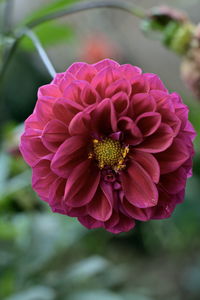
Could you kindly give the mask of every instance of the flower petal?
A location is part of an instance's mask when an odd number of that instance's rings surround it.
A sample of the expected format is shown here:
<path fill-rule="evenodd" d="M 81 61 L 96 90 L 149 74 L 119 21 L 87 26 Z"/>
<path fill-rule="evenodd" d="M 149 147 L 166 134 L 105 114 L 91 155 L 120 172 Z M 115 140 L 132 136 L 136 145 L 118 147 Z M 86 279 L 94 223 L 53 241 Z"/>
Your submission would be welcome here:
<path fill-rule="evenodd" d="M 93 124 L 95 131 L 102 135 L 102 134 L 106 135 L 110 135 L 109 134 L 117 131 L 117 127 L 116 114 L 113 104 L 111 100 L 111 99 L 108 99 L 108 98 L 101 101 L 92 113 L 91 116 Z"/>
<path fill-rule="evenodd" d="M 119 68 L 117 67 L 121 66 L 116 62 L 114 60 L 108 59 L 103 59 L 105 60 L 101 60 L 101 61 L 94 64 L 93 63 L 93 68 L 94 66 L 96 70 L 99 71 L 107 67 Z"/>
<path fill-rule="evenodd" d="M 85 80 L 89 82 L 91 82 L 91 81 L 96 74 L 97 72 L 96 68 L 94 66 L 87 64 L 85 64 L 81 66 L 79 70 L 78 70 L 76 74 L 76 78 L 79 80 Z"/>
<path fill-rule="evenodd" d="M 149 220 L 151 216 L 150 211 L 149 213 L 149 208 L 140 208 L 133 205 L 128 201 L 127 201 L 125 197 L 123 199 L 123 208 L 128 215 L 132 218 L 137 219 L 135 220 L 145 221 Z"/>
<path fill-rule="evenodd" d="M 82 67 L 88 64 L 85 63 L 83 62 L 77 62 L 73 63 L 67 70 L 67 73 L 71 73 L 72 75 L 76 76 L 77 73 L 81 68 Z"/>
<path fill-rule="evenodd" d="M 153 90 L 161 90 L 167 92 L 167 90 L 162 82 L 159 77 L 155 74 L 150 73 L 146 73 L 143 75 L 144 77 L 148 82 L 150 86 L 150 89 Z"/>
<path fill-rule="evenodd" d="M 138 126 L 140 130 L 144 136 L 148 136 L 152 134 L 157 130 L 160 125 L 161 121 L 161 116 L 159 113 L 155 112 L 146 112 L 137 117 L 136 121 L 135 121 L 137 126 Z"/>
<path fill-rule="evenodd" d="M 62 122 L 58 120 L 52 120 L 48 122 L 43 131 L 42 136 L 42 141 L 46 148 L 53 152 L 55 152 L 58 148 L 66 139 L 69 135 L 68 133 L 67 126 Z"/>
<path fill-rule="evenodd" d="M 140 208 L 144 208 L 151 207 L 156 205 L 158 200 L 158 194 L 157 189 L 155 185 L 152 181 L 150 177 L 144 169 L 135 161 L 131 161 L 127 167 L 127 169 L 120 174 L 123 190 L 128 201 L 135 206 Z"/>
<path fill-rule="evenodd" d="M 50 185 L 49 186 L 49 203 L 53 212 L 58 212 L 63 214 L 67 214 L 66 209 L 63 202 L 64 196 L 65 187 L 66 183 L 66 180 L 62 178 L 57 177 L 57 179 Z"/>
<path fill-rule="evenodd" d="M 130 96 L 131 92 L 131 85 L 129 81 L 125 79 L 121 79 L 117 80 L 112 83 L 106 88 L 105 95 L 106 98 L 109 98 L 113 96 L 119 92 L 123 92 L 129 96 Z"/>
<path fill-rule="evenodd" d="M 136 117 L 146 112 L 154 112 L 156 109 L 156 104 L 154 98 L 148 94 L 144 93 L 139 93 L 135 95 L 131 98 L 131 114 L 132 114 Z"/>
<path fill-rule="evenodd" d="M 117 80 L 120 78 L 120 72 L 116 69 L 110 67 L 106 67 L 98 73 L 96 75 L 93 79 L 91 83 L 92 85 L 96 90 L 102 98 L 105 98 L 105 92 L 108 85 Z"/>
<path fill-rule="evenodd" d="M 169 218 L 174 210 L 175 207 L 177 203 L 176 202 L 176 196 L 177 195 L 173 196 L 164 191 L 160 189 L 159 192 L 159 200 L 157 206 L 151 208 L 151 219 L 162 219 Z"/>
<path fill-rule="evenodd" d="M 133 79 L 134 77 L 139 75 L 142 74 L 142 70 L 139 67 L 133 66 L 130 64 L 124 64 L 119 67 L 120 72 L 122 72 L 125 78 L 129 80 Z"/>
<path fill-rule="evenodd" d="M 167 125 L 163 123 L 162 122 L 159 128 L 155 133 L 150 136 L 146 137 L 144 141 L 139 145 L 138 144 L 137 149 L 145 152 L 156 153 L 161 152 L 165 150 L 170 147 L 173 141 L 174 137 L 174 133 L 172 129 Z"/>
<path fill-rule="evenodd" d="M 75 80 L 72 82 L 66 87 L 63 93 L 63 97 L 66 99 L 72 100 L 80 105 L 82 105 L 81 92 L 87 85 L 88 87 L 88 82 L 83 80 Z"/>
<path fill-rule="evenodd" d="M 143 140 L 142 134 L 141 133 L 139 129 L 135 123 L 131 118 L 127 117 L 123 116 L 125 117 L 121 117 L 118 121 L 118 130 L 122 131 L 124 135 L 124 143 L 131 145 L 135 145 L 140 144 Z"/>
<path fill-rule="evenodd" d="M 131 158 L 141 165 L 142 166 L 144 170 L 148 173 L 151 178 L 152 178 L 153 182 L 158 183 L 160 178 L 160 168 L 158 162 L 152 154 L 144 152 L 134 149 L 135 150 L 130 153 Z"/>
<path fill-rule="evenodd" d="M 118 211 L 118 216 L 119 220 L 117 224 L 114 226 L 113 227 L 111 222 L 110 224 L 109 223 L 106 224 L 106 229 L 112 233 L 117 234 L 123 232 L 127 232 L 134 228 L 135 224 L 135 221 L 131 218 L 119 212 Z"/>
<path fill-rule="evenodd" d="M 103 227 L 103 223 L 95 219 L 88 215 L 84 216 L 78 217 L 79 222 L 87 228 L 89 229 L 93 229 L 101 227 Z"/>
<path fill-rule="evenodd" d="M 118 93 L 114 95 L 111 99 L 112 102 L 114 106 L 116 112 L 118 116 L 122 116 L 123 115 L 127 112 L 129 104 L 129 98 L 127 94 L 123 92 L 118 92 Z"/>
<path fill-rule="evenodd" d="M 77 113 L 83 110 L 83 106 L 75 102 L 75 101 L 63 98 L 59 98 L 55 103 L 53 107 L 53 112 L 55 117 L 59 120 L 66 124 L 68 124 Z"/>
<path fill-rule="evenodd" d="M 89 84 L 87 85 L 82 89 L 80 97 L 81 97 L 82 101 L 82 105 L 86 106 L 86 107 L 90 105 L 92 105 L 96 103 L 100 102 L 101 99 L 99 95 L 95 89 L 90 85 Z"/>
<path fill-rule="evenodd" d="M 54 156 L 51 165 L 51 169 L 59 176 L 63 178 L 68 178 L 69 175 L 72 171 L 74 167 L 87 158 L 88 153 L 87 152 L 87 139 L 84 138 L 86 137 L 78 136 L 74 136 L 69 138 L 58 148 L 58 150 Z"/>
<path fill-rule="evenodd" d="M 90 112 L 91 112 L 91 107 L 88 108 L 90 109 L 85 109 L 85 110 L 78 113 L 77 113 L 71 121 L 68 128 L 69 132 L 72 135 L 70 136 L 79 135 L 90 135 L 92 130 L 91 130 L 92 128 Z"/>
<path fill-rule="evenodd" d="M 83 206 L 89 203 L 93 198 L 97 190 L 99 184 L 100 178 L 100 173 L 98 168 L 88 159 L 84 161 L 83 161 L 76 166 L 71 173 L 68 178 L 65 190 L 65 198 L 66 204 L 72 207 L 78 207 Z"/>
<path fill-rule="evenodd" d="M 173 141 L 173 143 L 166 151 L 159 153 L 155 154 L 156 159 L 159 161 L 160 168 L 161 174 L 164 174 L 169 173 L 174 171 L 182 165 L 183 163 L 187 161 L 190 156 L 190 155 L 189 151 L 184 142 L 184 140 L 177 138 Z"/>
<path fill-rule="evenodd" d="M 91 216 L 95 219 L 103 222 L 109 219 L 112 213 L 112 206 L 109 200 L 106 196 L 105 194 L 99 186 L 92 200 L 88 205 L 88 214 Z"/>
<path fill-rule="evenodd" d="M 40 137 L 38 136 L 31 136 L 30 137 L 29 132 L 33 130 L 26 130 L 26 132 L 22 135 L 21 139 L 20 150 L 26 162 L 32 167 L 42 158 L 43 158 L 51 153 L 50 152 L 43 144 Z"/>
<path fill-rule="evenodd" d="M 50 160 L 44 159 L 42 160 L 41 160 L 33 167 L 32 184 L 33 188 L 38 194 L 42 200 L 47 201 L 49 200 L 49 190 L 54 181 L 58 178 L 57 177 L 50 169 Z"/>
<path fill-rule="evenodd" d="M 185 188 L 187 177 L 187 173 L 185 168 L 184 167 L 180 167 L 175 171 L 161 176 L 160 184 L 165 191 L 170 194 L 176 194 L 183 190 Z"/>

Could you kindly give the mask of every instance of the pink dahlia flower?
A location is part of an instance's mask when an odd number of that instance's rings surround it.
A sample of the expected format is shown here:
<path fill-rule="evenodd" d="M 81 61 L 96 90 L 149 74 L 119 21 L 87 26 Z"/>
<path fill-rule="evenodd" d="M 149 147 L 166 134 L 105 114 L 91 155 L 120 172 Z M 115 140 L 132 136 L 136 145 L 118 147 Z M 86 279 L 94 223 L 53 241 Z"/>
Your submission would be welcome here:
<path fill-rule="evenodd" d="M 169 94 L 160 79 L 154 74 L 143 74 L 139 68 L 131 65 L 120 65 L 114 61 L 106 59 L 95 64 L 75 63 L 65 72 L 57 75 L 51 83 L 39 88 L 37 103 L 32 115 L 25 121 L 25 131 L 21 138 L 20 148 L 24 158 L 33 170 L 32 184 L 34 189 L 43 201 L 48 202 L 53 211 L 77 218 L 86 228 L 93 228 L 102 227 L 113 233 L 128 231 L 134 227 L 135 220 L 146 221 L 152 219 L 161 219 L 169 217 L 177 204 L 183 202 L 186 180 L 191 174 L 192 158 L 194 153 L 192 141 L 195 135 L 194 129 L 188 120 L 188 110 L 177 93 Z"/>

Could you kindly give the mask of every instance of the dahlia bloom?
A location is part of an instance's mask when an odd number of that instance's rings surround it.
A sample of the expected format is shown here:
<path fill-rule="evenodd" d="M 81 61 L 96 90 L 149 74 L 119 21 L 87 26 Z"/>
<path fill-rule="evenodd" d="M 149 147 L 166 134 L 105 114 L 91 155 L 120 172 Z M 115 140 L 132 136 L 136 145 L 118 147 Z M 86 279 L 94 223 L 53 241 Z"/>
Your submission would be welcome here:
<path fill-rule="evenodd" d="M 50 84 L 40 87 L 38 93 L 38 100 L 32 115 L 25 121 L 25 130 L 21 138 L 20 149 L 25 160 L 33 169 L 32 186 L 41 199 L 49 203 L 52 211 L 78 218 L 81 223 L 88 228 L 102 227 L 113 233 L 128 231 L 135 226 L 135 220 L 146 221 L 152 219 L 161 219 L 169 217 L 177 204 L 183 202 L 186 180 L 191 174 L 192 158 L 194 153 L 192 141 L 195 135 L 194 129 L 188 120 L 188 110 L 177 93 L 169 94 L 160 79 L 154 74 L 143 74 L 140 68 L 130 65 L 120 65 L 114 61 L 107 59 L 92 65 L 84 63 L 74 63 L 66 72 L 58 74 Z"/>

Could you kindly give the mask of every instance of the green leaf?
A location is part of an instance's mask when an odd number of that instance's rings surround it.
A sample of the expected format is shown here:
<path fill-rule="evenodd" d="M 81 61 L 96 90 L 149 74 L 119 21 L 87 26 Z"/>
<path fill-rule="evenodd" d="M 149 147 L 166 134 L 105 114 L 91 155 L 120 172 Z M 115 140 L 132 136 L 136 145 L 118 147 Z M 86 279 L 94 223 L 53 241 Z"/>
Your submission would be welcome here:
<path fill-rule="evenodd" d="M 95 255 L 97 256 L 92 256 L 88 258 L 84 259 L 79 262 L 75 264 L 73 264 L 73 266 L 67 270 L 66 278 L 68 282 L 73 282 L 73 281 L 77 282 L 80 281 L 88 279 L 86 278 L 91 278 L 95 276 L 95 275 L 104 271 L 109 267 L 109 263 L 105 258 Z"/>
<path fill-rule="evenodd" d="M 55 298 L 55 293 L 53 289 L 49 287 L 45 286 L 35 286 L 30 288 L 27 290 L 22 291 L 24 292 L 18 293 L 6 299 L 9 300 L 34 300 L 38 299 L 43 300 L 54 300 Z"/>
<path fill-rule="evenodd" d="M 73 37 L 73 29 L 68 26 L 61 24 L 58 23 L 54 21 L 53 21 L 46 23 L 42 24 L 35 29 L 34 31 L 37 36 L 41 42 L 43 46 L 50 46 L 54 44 L 68 40 Z M 21 43 L 21 47 L 22 47 L 26 50 L 34 50 L 35 48 L 32 41 L 27 37 L 24 37 L 24 38 Z"/>
<path fill-rule="evenodd" d="M 111 292 L 107 290 L 101 289 L 102 290 L 97 290 L 83 291 L 77 292 L 71 295 L 70 294 L 69 300 L 91 300 L 95 299 L 96 300 L 121 300 L 125 299 L 121 296 L 115 293 Z"/>

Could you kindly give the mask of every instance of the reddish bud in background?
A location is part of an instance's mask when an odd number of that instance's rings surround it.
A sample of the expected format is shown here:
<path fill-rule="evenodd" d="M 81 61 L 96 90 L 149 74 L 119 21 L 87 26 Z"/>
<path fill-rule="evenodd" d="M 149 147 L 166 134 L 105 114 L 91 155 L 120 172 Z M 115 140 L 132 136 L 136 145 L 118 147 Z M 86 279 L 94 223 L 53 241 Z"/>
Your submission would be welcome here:
<path fill-rule="evenodd" d="M 120 55 L 120 51 L 118 46 L 105 35 L 102 33 L 96 32 L 86 38 L 83 43 L 80 52 L 79 56 L 81 60 L 86 62 L 89 63 L 95 63 L 99 61 L 108 57 L 115 59 L 119 59 Z"/>

